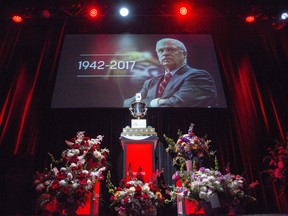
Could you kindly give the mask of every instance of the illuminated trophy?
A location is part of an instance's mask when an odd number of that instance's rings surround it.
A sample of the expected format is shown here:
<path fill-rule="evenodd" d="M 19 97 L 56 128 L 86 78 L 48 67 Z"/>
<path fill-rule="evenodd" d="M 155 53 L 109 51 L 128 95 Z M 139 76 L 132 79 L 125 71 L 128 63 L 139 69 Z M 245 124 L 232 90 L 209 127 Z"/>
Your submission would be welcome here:
<path fill-rule="evenodd" d="M 141 93 L 136 93 L 135 97 L 136 101 L 135 101 L 131 104 L 129 109 L 132 116 L 138 119 L 132 119 L 132 120 L 131 124 L 132 128 L 146 128 L 146 119 L 140 119 L 144 117 L 145 117 L 146 114 L 148 109 L 144 106 L 146 106 L 144 102 L 140 100 L 142 99 Z"/>
<path fill-rule="evenodd" d="M 121 136 L 130 138 L 134 136 L 142 136 L 144 137 L 157 136 L 157 132 L 156 134 L 155 129 L 150 126 L 147 127 L 147 124 L 146 119 L 142 119 L 140 118 L 144 118 L 146 114 L 148 109 L 145 104 L 142 100 L 142 98 L 141 93 L 136 93 L 135 97 L 135 101 L 131 104 L 129 110 L 132 116 L 137 119 L 132 119 L 131 122 L 131 128 L 127 125 L 123 130 L 121 134 Z"/>

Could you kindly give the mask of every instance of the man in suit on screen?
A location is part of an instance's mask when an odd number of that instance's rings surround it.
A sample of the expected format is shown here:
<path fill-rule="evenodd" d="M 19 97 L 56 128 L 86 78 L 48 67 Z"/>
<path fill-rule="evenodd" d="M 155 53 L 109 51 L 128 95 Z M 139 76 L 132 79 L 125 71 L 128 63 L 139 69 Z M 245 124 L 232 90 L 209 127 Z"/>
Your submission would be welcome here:
<path fill-rule="evenodd" d="M 158 41 L 156 45 L 156 51 L 160 64 L 165 68 L 165 73 L 159 75 L 151 78 L 145 81 L 142 88 L 139 92 L 142 96 L 143 100 L 147 107 L 211 107 L 215 106 L 215 101 L 217 97 L 217 93 L 213 77 L 206 70 L 191 68 L 187 63 L 187 51 L 185 46 L 181 41 L 170 38 L 165 38 Z M 135 95 L 131 98 L 124 100 L 123 107 L 129 107 L 135 100 Z"/>

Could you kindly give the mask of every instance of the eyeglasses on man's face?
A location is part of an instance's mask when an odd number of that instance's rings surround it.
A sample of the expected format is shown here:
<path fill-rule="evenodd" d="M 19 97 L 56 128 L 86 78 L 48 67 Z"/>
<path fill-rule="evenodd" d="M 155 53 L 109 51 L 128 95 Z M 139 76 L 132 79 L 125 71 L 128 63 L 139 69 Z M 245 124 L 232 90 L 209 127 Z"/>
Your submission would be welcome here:
<path fill-rule="evenodd" d="M 164 52 L 169 53 L 174 53 L 180 50 L 180 48 L 172 47 L 168 47 L 164 48 L 160 48 L 155 51 L 159 54 L 163 54 Z"/>

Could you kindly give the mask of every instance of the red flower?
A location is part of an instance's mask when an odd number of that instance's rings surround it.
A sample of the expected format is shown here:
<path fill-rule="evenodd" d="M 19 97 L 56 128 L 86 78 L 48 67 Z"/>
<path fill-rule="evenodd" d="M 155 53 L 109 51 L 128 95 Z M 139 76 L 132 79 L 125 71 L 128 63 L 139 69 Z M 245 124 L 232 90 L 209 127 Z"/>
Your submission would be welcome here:
<path fill-rule="evenodd" d="M 110 201 L 114 201 L 115 197 L 113 194 L 111 197 L 110 195 Z"/>
<path fill-rule="evenodd" d="M 131 186 L 131 184 L 130 183 L 126 183 L 125 187 L 129 189 Z"/>
<path fill-rule="evenodd" d="M 122 188 L 121 187 L 117 187 L 115 190 L 115 192 L 120 191 L 122 191 Z"/>
<path fill-rule="evenodd" d="M 81 146 L 77 143 L 78 144 L 74 144 L 73 146 L 70 147 L 73 149 L 79 149 L 80 147 Z"/>
<path fill-rule="evenodd" d="M 126 204 L 128 203 L 129 199 L 130 198 L 126 197 L 123 199 L 123 203 Z"/>
<path fill-rule="evenodd" d="M 90 145 L 89 144 L 86 140 L 82 142 L 84 143 L 82 145 L 86 147 Z"/>
<path fill-rule="evenodd" d="M 102 165 L 103 164 L 106 164 L 106 158 L 104 156 L 101 160 Z"/>
<path fill-rule="evenodd" d="M 126 184 L 126 180 L 125 179 L 121 179 L 119 185 L 121 188 L 124 188 Z"/>
<path fill-rule="evenodd" d="M 86 178 L 86 174 L 85 174 L 81 172 L 81 173 L 78 174 L 78 178 L 80 178 L 81 179 Z"/>
<path fill-rule="evenodd" d="M 59 188 L 60 187 L 59 182 L 58 180 L 54 180 L 50 188 L 51 190 L 55 190 Z"/>
<path fill-rule="evenodd" d="M 141 193 L 142 192 L 142 188 L 140 186 L 136 186 L 135 189 L 136 194 L 137 193 Z"/>
<path fill-rule="evenodd" d="M 157 189 L 153 184 L 149 184 L 149 187 L 152 192 L 156 192 L 157 190 Z"/>
<path fill-rule="evenodd" d="M 62 187 L 61 190 L 62 193 L 67 195 L 69 192 L 69 188 L 67 187 Z"/>
<path fill-rule="evenodd" d="M 63 172 L 58 172 L 56 178 L 56 179 L 61 180 L 66 178 L 66 174 Z"/>
<path fill-rule="evenodd" d="M 78 161 L 78 156 L 76 154 L 74 157 L 73 155 L 70 159 L 70 162 L 73 163 L 77 163 Z"/>
<path fill-rule="evenodd" d="M 79 183 L 81 185 L 86 185 L 87 183 L 87 179 L 83 179 L 85 180 L 80 180 Z"/>

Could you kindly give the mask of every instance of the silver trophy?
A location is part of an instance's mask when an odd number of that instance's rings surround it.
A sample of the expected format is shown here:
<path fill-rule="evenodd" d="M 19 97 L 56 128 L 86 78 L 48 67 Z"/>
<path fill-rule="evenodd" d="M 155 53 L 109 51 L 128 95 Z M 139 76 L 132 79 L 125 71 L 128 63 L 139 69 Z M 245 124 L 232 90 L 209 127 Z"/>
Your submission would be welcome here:
<path fill-rule="evenodd" d="M 129 109 L 131 113 L 132 116 L 138 119 L 143 118 L 145 116 L 148 109 L 143 101 L 141 101 L 142 98 L 141 93 L 136 93 L 135 97 L 136 101 L 135 101 L 131 104 Z"/>

